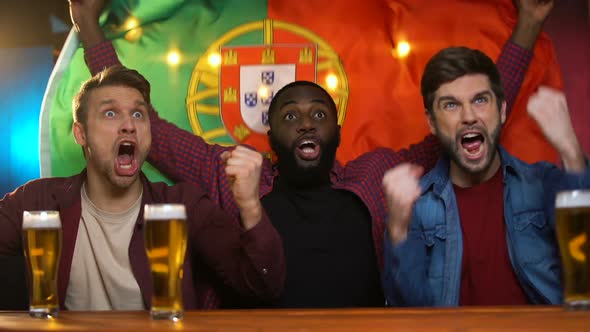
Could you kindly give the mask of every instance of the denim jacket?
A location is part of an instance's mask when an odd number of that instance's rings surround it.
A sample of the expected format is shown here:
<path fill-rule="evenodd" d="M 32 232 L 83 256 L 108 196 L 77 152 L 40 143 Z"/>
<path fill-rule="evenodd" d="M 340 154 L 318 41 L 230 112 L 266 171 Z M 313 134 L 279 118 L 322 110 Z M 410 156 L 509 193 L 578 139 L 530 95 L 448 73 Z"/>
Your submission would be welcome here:
<path fill-rule="evenodd" d="M 459 302 L 463 249 L 461 226 L 456 200 L 449 174 L 449 160 L 443 157 L 432 170 L 421 179 L 422 194 L 416 203 L 406 240 L 394 246 L 389 239 L 389 234 L 385 235 L 385 267 L 383 275 L 383 286 L 388 304 L 400 306 L 457 306 Z M 528 164 L 512 156 L 503 148 L 499 146 L 504 182 L 504 218 L 506 225 L 506 239 L 511 263 L 520 284 L 530 302 L 537 304 L 557 304 L 562 302 L 561 272 L 559 252 L 555 230 L 554 204 L 556 194 L 559 190 L 590 188 L 590 166 L 581 174 L 569 174 L 546 162 Z"/>

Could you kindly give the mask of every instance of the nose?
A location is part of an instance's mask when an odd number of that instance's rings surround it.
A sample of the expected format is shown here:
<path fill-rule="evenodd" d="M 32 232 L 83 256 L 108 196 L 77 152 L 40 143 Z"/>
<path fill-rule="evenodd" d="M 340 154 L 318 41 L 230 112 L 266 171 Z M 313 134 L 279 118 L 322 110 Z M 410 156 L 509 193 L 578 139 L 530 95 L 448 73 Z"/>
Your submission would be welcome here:
<path fill-rule="evenodd" d="M 462 123 L 467 125 L 471 125 L 477 122 L 477 118 L 475 112 L 475 111 L 471 105 L 464 107 L 463 108 L 461 114 L 461 119 Z"/>
<path fill-rule="evenodd" d="M 315 131 L 316 129 L 316 124 L 311 115 L 307 114 L 301 118 L 298 128 L 298 132 L 302 133 L 303 132 Z"/>
<path fill-rule="evenodd" d="M 136 131 L 136 127 L 134 119 L 132 116 L 126 116 L 123 121 L 123 122 L 120 127 L 119 132 L 121 134 L 134 134 Z"/>

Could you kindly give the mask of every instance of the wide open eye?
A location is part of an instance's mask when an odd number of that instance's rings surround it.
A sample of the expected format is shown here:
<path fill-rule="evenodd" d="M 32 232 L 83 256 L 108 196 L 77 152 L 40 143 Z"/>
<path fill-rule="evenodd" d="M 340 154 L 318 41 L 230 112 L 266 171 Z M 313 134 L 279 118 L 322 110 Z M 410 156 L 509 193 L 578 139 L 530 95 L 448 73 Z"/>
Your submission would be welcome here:
<path fill-rule="evenodd" d="M 457 108 L 458 107 L 458 103 L 450 101 L 448 102 L 443 103 L 442 108 L 444 110 L 453 110 Z"/>
<path fill-rule="evenodd" d="M 294 113 L 292 112 L 288 112 L 283 116 L 284 120 L 291 121 L 296 119 L 296 117 Z"/>
<path fill-rule="evenodd" d="M 475 104 L 486 104 L 489 100 L 490 99 L 486 96 L 479 96 L 481 97 L 477 97 L 474 101 Z"/>
<path fill-rule="evenodd" d="M 327 116 L 325 112 L 323 110 L 319 110 L 321 111 L 318 111 L 313 114 L 314 118 L 321 119 L 325 118 Z"/>

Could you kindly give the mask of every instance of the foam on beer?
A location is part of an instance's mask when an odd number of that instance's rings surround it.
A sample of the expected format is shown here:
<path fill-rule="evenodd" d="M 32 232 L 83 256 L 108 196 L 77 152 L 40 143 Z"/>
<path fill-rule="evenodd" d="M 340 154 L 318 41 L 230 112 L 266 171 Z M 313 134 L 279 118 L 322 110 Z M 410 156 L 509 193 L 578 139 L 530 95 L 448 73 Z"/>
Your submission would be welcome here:
<path fill-rule="evenodd" d="M 144 208 L 144 219 L 148 220 L 159 220 L 182 219 L 186 219 L 185 205 L 181 204 L 146 204 Z"/>
<path fill-rule="evenodd" d="M 23 229 L 42 228 L 61 228 L 61 224 L 59 215 L 59 211 L 23 211 Z"/>
<path fill-rule="evenodd" d="M 574 191 L 567 191 L 559 192 L 556 197 L 556 208 L 565 208 L 586 207 L 590 207 L 590 190 L 576 190 Z"/>

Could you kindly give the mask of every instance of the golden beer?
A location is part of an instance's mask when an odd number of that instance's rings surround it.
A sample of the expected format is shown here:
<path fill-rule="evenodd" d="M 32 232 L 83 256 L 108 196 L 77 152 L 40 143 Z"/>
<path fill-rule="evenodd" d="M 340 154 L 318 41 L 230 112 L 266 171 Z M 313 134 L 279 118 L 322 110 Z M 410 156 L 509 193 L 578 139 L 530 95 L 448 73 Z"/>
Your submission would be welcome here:
<path fill-rule="evenodd" d="M 586 309 L 590 308 L 590 247 L 588 243 L 590 239 L 590 191 L 567 191 L 558 193 L 556 200 L 556 220 L 558 239 L 562 261 L 564 281 L 564 301 L 568 309 Z"/>
<path fill-rule="evenodd" d="M 183 317 L 182 287 L 183 267 L 187 243 L 187 236 L 186 217 L 184 205 L 174 204 L 145 205 L 144 215 L 145 221 L 145 231 L 144 235 L 146 252 L 150 263 L 153 285 L 153 290 L 151 308 L 151 316 L 155 319 L 168 319 L 177 320 Z"/>
<path fill-rule="evenodd" d="M 57 287 L 57 274 L 61 251 L 62 233 L 59 212 L 55 211 L 39 211 L 31 212 L 25 211 L 23 215 L 23 244 L 24 252 L 27 264 L 28 276 L 30 315 L 34 317 L 46 318 L 58 316 L 59 306 Z"/>

